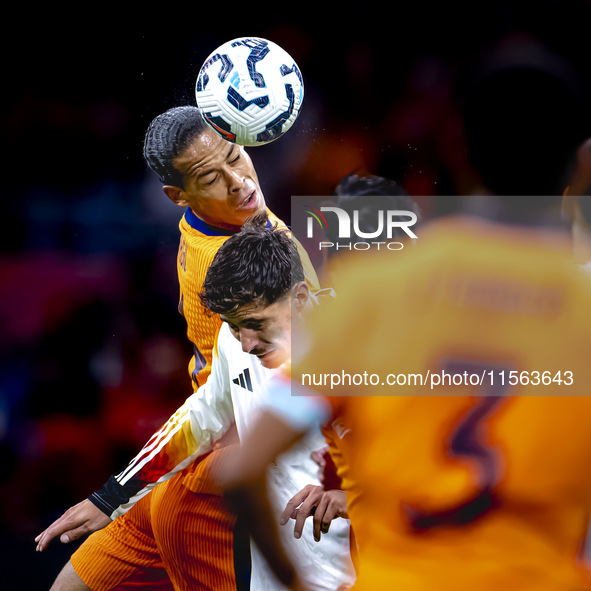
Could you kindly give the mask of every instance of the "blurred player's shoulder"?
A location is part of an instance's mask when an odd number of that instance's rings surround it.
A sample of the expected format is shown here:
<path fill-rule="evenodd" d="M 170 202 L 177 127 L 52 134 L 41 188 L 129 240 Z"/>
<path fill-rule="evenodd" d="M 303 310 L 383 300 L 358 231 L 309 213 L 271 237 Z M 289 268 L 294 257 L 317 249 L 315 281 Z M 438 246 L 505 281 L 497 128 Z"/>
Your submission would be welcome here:
<path fill-rule="evenodd" d="M 581 275 L 572 261 L 570 238 L 566 232 L 547 228 L 515 226 L 488 222 L 484 219 L 471 216 L 454 216 L 424 225 L 417 244 L 404 255 L 386 265 L 390 253 L 360 253 L 356 256 L 348 258 L 335 280 L 334 287 L 339 296 L 358 291 L 360 299 L 371 297 L 370 287 L 379 285 L 382 293 L 386 290 L 399 291 L 410 283 L 418 284 L 425 279 L 460 273 L 466 275 L 474 273 L 504 280 L 512 277 L 523 281 L 527 278 L 560 282 L 567 280 L 576 281 Z"/>

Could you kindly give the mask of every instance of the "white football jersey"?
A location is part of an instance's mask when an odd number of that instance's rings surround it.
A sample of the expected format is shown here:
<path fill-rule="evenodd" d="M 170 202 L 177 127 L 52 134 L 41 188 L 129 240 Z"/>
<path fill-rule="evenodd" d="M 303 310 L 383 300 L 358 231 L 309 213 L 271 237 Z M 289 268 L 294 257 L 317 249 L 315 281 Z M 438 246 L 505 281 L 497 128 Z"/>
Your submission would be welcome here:
<path fill-rule="evenodd" d="M 267 399 L 267 386 L 271 377 L 278 371 L 265 368 L 255 356 L 243 352 L 241 345 L 231 334 L 228 326 L 225 322 L 220 330 L 210 375 L 206 384 L 187 400 L 190 420 L 196 427 L 196 438 L 202 441 L 197 453 L 206 453 L 235 421 L 239 435 L 242 439 L 256 421 Z M 356 581 L 350 554 L 350 526 L 348 520 L 338 519 L 333 521 L 328 534 L 323 534 L 320 542 L 314 542 L 312 520 L 308 518 L 300 540 L 293 537 L 293 521 L 280 528 L 282 538 L 299 575 L 311 589 L 326 590 L 348 589 Z M 319 485 L 317 464 L 309 457 L 312 451 L 325 447 L 326 443 L 318 425 L 295 446 L 277 459 L 276 464 L 269 468 L 268 479 L 269 496 L 278 519 L 290 499 L 308 484 Z M 252 564 L 251 591 L 273 591 L 284 588 L 277 580 L 255 545 L 251 543 Z"/>
<path fill-rule="evenodd" d="M 209 405 L 219 396 L 220 408 L 225 409 L 227 396 L 230 395 L 239 437 L 244 438 L 250 427 L 254 425 L 267 399 L 267 386 L 271 377 L 278 371 L 265 368 L 255 356 L 243 352 L 241 345 L 231 334 L 228 325 L 224 323 L 219 333 L 217 350 L 208 384 L 217 391 L 209 401 Z M 283 541 L 300 576 L 311 589 L 326 590 L 346 589 L 353 585 L 355 576 L 350 556 L 350 540 L 349 521 L 342 519 L 334 519 L 328 534 L 323 534 L 320 542 L 314 542 L 312 519 L 307 519 L 301 539 L 295 539 L 293 535 L 293 521 L 280 528 Z M 320 485 L 318 478 L 318 466 L 310 457 L 311 452 L 327 446 L 319 426 L 313 429 L 293 448 L 279 457 L 274 465 L 269 468 L 268 479 L 269 497 L 278 518 L 291 498 L 308 484 Z M 251 542 L 252 564 L 251 587 L 252 591 L 268 591 L 284 588 L 276 579 L 255 545 Z"/>

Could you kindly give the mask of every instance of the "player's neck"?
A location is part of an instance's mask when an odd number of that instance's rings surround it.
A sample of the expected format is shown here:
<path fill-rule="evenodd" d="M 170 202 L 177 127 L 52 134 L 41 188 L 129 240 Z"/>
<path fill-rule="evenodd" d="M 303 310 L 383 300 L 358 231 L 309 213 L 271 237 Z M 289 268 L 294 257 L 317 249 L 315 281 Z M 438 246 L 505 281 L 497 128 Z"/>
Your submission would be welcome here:
<path fill-rule="evenodd" d="M 206 224 L 213 227 L 234 232 L 238 232 L 241 230 L 241 226 L 231 225 L 233 224 L 227 224 L 223 222 L 209 220 L 205 218 L 201 215 L 196 214 L 191 208 L 193 215 Z"/>

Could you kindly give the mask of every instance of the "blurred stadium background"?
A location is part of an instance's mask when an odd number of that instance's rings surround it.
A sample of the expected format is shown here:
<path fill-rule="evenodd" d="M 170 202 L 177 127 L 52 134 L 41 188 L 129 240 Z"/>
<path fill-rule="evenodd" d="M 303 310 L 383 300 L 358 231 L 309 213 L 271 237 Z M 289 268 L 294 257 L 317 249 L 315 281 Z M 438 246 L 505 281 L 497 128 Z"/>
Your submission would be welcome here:
<path fill-rule="evenodd" d="M 469 167 L 453 89 L 488 49 L 501 42 L 517 57 L 521 51 L 551 52 L 562 62 L 588 106 L 591 86 L 588 43 L 591 3 L 582 1 L 443 3 L 419 0 L 400 7 L 398 2 L 390 14 L 362 9 L 324 16 L 295 7 L 260 13 L 245 6 L 251 17 L 184 7 L 131 16 L 116 12 L 73 14 L 53 8 L 23 14 L 17 9 L 5 24 L 3 40 L 3 107 L 0 115 L 3 139 L 2 210 L 0 225 L 0 517 L 1 589 L 46 589 L 76 546 L 54 543 L 44 554 L 36 554 L 33 538 L 64 511 L 96 489 L 131 456 L 191 392 L 185 368 L 191 354 L 177 306 L 176 257 L 180 211 L 166 199 L 155 176 L 142 161 L 142 135 L 152 118 L 172 106 L 194 103 L 193 86 L 199 67 L 213 48 L 234 37 L 256 34 L 279 43 L 296 59 L 304 75 L 306 93 L 301 116 L 292 130 L 278 142 L 250 150 L 269 206 L 289 223 L 290 195 L 329 195 L 340 178 L 357 169 L 398 180 L 419 201 L 426 219 L 452 210 L 457 196 L 474 191 L 478 182 Z M 581 120 L 581 129 L 588 132 L 590 118 Z"/>

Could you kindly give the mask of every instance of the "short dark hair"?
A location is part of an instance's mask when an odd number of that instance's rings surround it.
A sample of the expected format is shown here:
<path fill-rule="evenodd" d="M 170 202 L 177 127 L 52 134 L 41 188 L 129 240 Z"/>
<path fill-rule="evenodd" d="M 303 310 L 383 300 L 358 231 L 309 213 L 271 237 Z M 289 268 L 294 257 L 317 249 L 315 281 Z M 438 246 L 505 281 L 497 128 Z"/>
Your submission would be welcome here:
<path fill-rule="evenodd" d="M 342 201 L 353 197 L 366 195 L 371 196 L 396 196 L 405 198 L 405 201 L 413 202 L 409 194 L 398 182 L 376 175 L 369 175 L 352 173 L 341 179 L 335 189 L 335 195 L 339 197 Z"/>
<path fill-rule="evenodd" d="M 184 181 L 183 176 L 174 166 L 175 159 L 186 150 L 195 138 L 210 129 L 198 108 L 190 106 L 183 106 L 170 109 L 153 119 L 145 133 L 143 152 L 146 163 L 158 176 L 162 183 L 183 188 Z"/>
<path fill-rule="evenodd" d="M 359 229 L 365 233 L 375 232 L 377 228 L 379 210 L 402 210 L 411 211 L 417 215 L 417 222 L 421 222 L 421 213 L 419 207 L 410 195 L 401 185 L 394 181 L 377 175 L 360 175 L 356 173 L 352 173 L 340 180 L 334 191 L 333 203 L 351 215 L 356 209 L 359 213 Z M 337 227 L 333 225 L 326 230 L 328 240 L 334 242 L 338 241 Z M 405 237 L 406 233 L 400 228 L 395 228 L 391 238 Z M 386 229 L 381 235 L 374 240 L 386 240 Z"/>
<path fill-rule="evenodd" d="M 244 305 L 261 301 L 269 305 L 289 294 L 293 286 L 304 279 L 303 267 L 295 244 L 286 230 L 278 229 L 277 224 L 270 224 L 267 214 L 263 213 L 248 219 L 239 232 L 231 236 L 220 248 L 207 272 L 200 298 L 204 306 L 213 313 L 223 314 L 234 310 Z"/>

